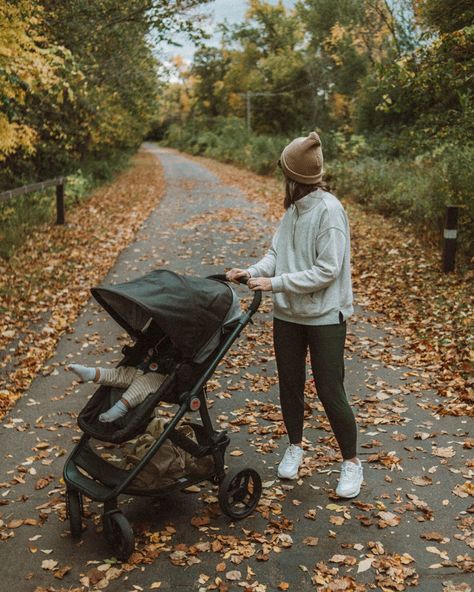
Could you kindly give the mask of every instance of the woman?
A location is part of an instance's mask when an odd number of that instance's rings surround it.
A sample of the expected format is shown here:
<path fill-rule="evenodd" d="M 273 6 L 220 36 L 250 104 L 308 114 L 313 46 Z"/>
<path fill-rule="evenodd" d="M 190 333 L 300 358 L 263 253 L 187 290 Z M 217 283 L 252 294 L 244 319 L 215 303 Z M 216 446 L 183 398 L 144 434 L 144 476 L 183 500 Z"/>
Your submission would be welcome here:
<path fill-rule="evenodd" d="M 350 240 L 348 219 L 342 205 L 335 196 L 323 189 L 323 158 L 320 139 L 316 132 L 311 132 L 308 137 L 295 138 L 283 151 L 279 162 L 286 180 L 284 207 L 286 211 L 273 238 L 271 248 L 261 260 L 247 269 L 234 268 L 227 273 L 228 280 L 236 281 L 240 278 L 248 278 L 248 287 L 253 290 L 272 291 L 274 304 L 274 344 L 279 380 L 280 399 L 283 416 L 289 439 L 289 445 L 278 468 L 279 478 L 296 479 L 303 456 L 302 444 L 304 413 L 304 389 L 306 377 L 306 355 L 309 348 L 316 388 L 341 451 L 343 459 L 340 477 L 336 492 L 340 497 L 351 498 L 359 494 L 363 478 L 362 466 L 356 455 L 357 431 L 355 419 L 344 389 L 344 347 L 346 332 L 346 319 L 353 313 L 350 262 Z"/>

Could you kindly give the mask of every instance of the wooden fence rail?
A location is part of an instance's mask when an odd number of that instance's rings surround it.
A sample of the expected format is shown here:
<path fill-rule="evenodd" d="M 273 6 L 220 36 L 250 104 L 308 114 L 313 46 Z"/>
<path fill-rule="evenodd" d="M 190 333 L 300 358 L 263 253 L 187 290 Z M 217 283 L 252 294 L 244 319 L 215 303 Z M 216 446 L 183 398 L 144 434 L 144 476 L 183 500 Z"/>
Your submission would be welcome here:
<path fill-rule="evenodd" d="M 65 212 L 64 191 L 64 187 L 66 183 L 67 177 L 59 177 L 56 178 L 37 183 L 27 185 L 0 193 L 0 202 L 8 200 L 11 198 L 33 192 L 41 191 L 45 188 L 55 186 L 56 188 L 56 224 L 65 224 Z"/>

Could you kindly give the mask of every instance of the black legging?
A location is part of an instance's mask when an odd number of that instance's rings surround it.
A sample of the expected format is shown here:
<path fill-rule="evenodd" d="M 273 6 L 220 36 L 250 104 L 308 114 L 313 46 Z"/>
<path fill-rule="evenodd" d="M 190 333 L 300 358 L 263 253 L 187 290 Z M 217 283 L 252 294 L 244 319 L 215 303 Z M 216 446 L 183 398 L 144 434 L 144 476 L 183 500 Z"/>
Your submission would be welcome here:
<path fill-rule="evenodd" d="M 316 326 L 303 325 L 274 319 L 274 344 L 279 380 L 280 399 L 283 417 L 291 444 L 300 444 L 303 434 L 304 410 L 304 391 L 306 376 L 306 358 L 308 347 L 318 396 L 322 403 L 344 459 L 356 457 L 357 437 L 357 428 L 353 412 L 347 398 L 344 387 L 344 346 L 346 334 L 346 323 Z"/>

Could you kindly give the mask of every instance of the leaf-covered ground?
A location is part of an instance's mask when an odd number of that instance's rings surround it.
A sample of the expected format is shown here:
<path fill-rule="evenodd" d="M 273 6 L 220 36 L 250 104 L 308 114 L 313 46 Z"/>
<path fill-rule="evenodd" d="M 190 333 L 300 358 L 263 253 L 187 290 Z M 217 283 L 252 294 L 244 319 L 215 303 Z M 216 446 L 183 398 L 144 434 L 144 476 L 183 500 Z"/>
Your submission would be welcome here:
<path fill-rule="evenodd" d="M 67 226 L 46 225 L 36 230 L 9 261 L 0 260 L 0 395 L 0 419 L 21 394 L 27 390 L 32 380 L 55 350 L 58 340 L 67 332 L 90 297 L 90 287 L 100 282 L 113 264 L 118 254 L 133 238 L 137 230 L 164 194 L 164 182 L 159 162 L 150 153 L 140 152 L 134 159 L 132 165 L 112 183 L 96 191 L 86 202 L 66 213 Z"/>
<path fill-rule="evenodd" d="M 377 315 L 368 317 L 370 322 L 380 327 L 395 326 L 397 335 L 404 338 L 404 346 L 410 351 L 409 362 L 414 368 L 423 369 L 427 385 L 445 398 L 442 404 L 431 406 L 436 413 L 457 415 L 474 415 L 474 269 L 465 270 L 461 273 L 441 273 L 441 252 L 432 245 L 425 244 L 407 228 L 402 229 L 393 222 L 379 215 L 365 212 L 359 205 L 344 200 L 344 196 L 340 196 L 350 217 L 352 240 L 353 284 L 357 303 Z M 216 173 L 226 183 L 237 186 L 252 198 L 268 205 L 268 215 L 275 220 L 283 214 L 281 183 L 213 160 L 196 158 Z M 400 357 L 386 350 L 385 361 L 395 364 L 407 364 L 406 356 Z"/>
<path fill-rule="evenodd" d="M 176 590 L 270 592 L 281 590 L 331 592 L 350 591 L 400 592 L 413 589 L 447 592 L 471 592 L 473 533 L 472 440 L 467 417 L 440 414 L 441 409 L 451 402 L 456 413 L 465 412 L 465 377 L 449 399 L 441 386 L 450 382 L 435 382 L 436 365 L 448 362 L 439 346 L 437 359 L 416 349 L 417 337 L 409 325 L 386 319 L 398 309 L 393 295 L 377 298 L 376 260 L 388 260 L 387 250 L 399 249 L 400 234 L 382 219 L 367 217 L 347 203 L 353 227 L 356 294 L 360 306 L 350 324 L 347 347 L 347 383 L 359 427 L 359 445 L 366 481 L 356 500 L 339 500 L 335 495 L 339 457 L 331 431 L 315 393 L 313 381 L 308 377 L 304 445 L 306 453 L 298 481 L 279 481 L 274 474 L 287 442 L 279 410 L 271 332 L 271 303 L 267 295 L 260 310 L 209 381 L 209 407 L 217 428 L 227 430 L 231 439 L 226 463 L 242 462 L 256 468 L 263 478 L 263 493 L 255 514 L 242 522 L 232 522 L 220 511 L 216 488 L 206 482 L 156 503 L 144 498 L 122 501 L 121 507 L 133 525 L 137 548 L 126 563 L 117 561 L 103 539 L 100 505 L 85 499 L 84 534 L 78 543 L 69 536 L 61 468 L 79 436 L 76 415 L 94 389 L 93 385 L 79 385 L 62 368 L 68 361 L 116 365 L 125 336 L 96 305 L 86 305 L 70 333 L 57 342 L 57 352 L 4 421 L 0 435 L 3 475 L 0 484 L 0 543 L 4 560 L 0 573 L 12 592 L 128 592 L 144 590 Z M 119 281 L 165 265 L 182 272 L 204 274 L 221 271 L 224 266 L 253 261 L 262 254 L 281 211 L 279 185 L 234 168 L 200 159 L 196 161 L 165 151 L 158 153 L 167 171 L 167 195 L 114 265 L 111 277 Z M 251 199 L 250 204 L 227 188 L 229 184 L 239 186 Z M 99 453 L 109 457 L 121 452 L 105 443 Z M 159 415 L 170 418 L 174 407 L 162 405 Z M 204 167 L 216 171 L 226 186 L 209 176 Z M 84 300 L 91 284 L 99 278 L 84 279 Z M 14 564 L 19 555 L 29 558 L 22 567 Z M 458 277 L 460 297 L 468 288 Z M 392 244 L 385 247 L 384 237 L 392 236 Z M 371 251 L 382 249 L 378 259 Z M 381 288 L 390 284 L 380 279 Z"/>

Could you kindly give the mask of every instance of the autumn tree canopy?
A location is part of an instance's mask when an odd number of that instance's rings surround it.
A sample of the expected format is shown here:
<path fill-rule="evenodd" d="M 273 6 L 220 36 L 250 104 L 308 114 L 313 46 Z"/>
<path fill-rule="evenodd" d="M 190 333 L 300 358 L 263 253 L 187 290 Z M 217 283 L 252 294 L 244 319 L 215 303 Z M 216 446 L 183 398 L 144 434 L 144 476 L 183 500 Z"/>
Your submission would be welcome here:
<path fill-rule="evenodd" d="M 163 92 L 159 116 L 164 126 L 177 120 L 169 117 L 167 95 L 178 97 L 182 107 L 180 124 L 202 118 L 198 128 L 213 127 L 217 117 L 236 117 L 246 121 L 255 133 L 292 135 L 296 132 L 316 128 L 334 134 L 402 135 L 403 143 L 393 145 L 393 155 L 408 148 L 411 140 L 405 132 L 407 124 L 421 130 L 433 128 L 429 135 L 419 133 L 414 147 L 442 135 L 460 118 L 463 122 L 472 121 L 472 94 L 470 90 L 474 53 L 472 42 L 474 11 L 469 1 L 403 0 L 392 2 L 380 0 L 299 0 L 291 10 L 281 3 L 271 4 L 264 0 L 250 0 L 245 20 L 242 24 L 222 27 L 222 41 L 220 47 L 203 47 L 196 52 L 193 63 L 187 68 L 181 68 L 181 82 L 170 84 Z M 464 125 L 457 126 L 456 137 L 466 135 Z"/>
<path fill-rule="evenodd" d="M 176 30 L 198 35 L 200 20 L 187 18 L 191 9 L 204 4 L 209 0 L 132 0 L 125 2 L 110 0 L 14 0 L 0 3 L 0 186 L 6 187 L 28 180 L 38 180 L 75 170 L 85 159 L 98 160 L 137 146 L 147 132 L 159 89 L 158 65 L 152 46 L 157 40 L 170 38 Z"/>

